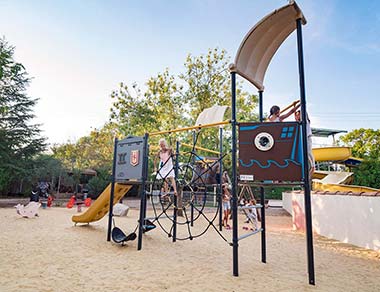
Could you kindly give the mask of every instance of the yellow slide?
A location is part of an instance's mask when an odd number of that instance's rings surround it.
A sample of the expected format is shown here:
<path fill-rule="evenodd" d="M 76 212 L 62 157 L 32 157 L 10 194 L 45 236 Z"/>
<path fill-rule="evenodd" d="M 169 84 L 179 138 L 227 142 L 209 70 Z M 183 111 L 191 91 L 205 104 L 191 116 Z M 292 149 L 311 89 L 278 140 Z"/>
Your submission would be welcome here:
<path fill-rule="evenodd" d="M 110 183 L 102 193 L 84 213 L 77 215 L 72 216 L 72 221 L 76 223 L 88 223 L 100 220 L 102 218 L 108 213 L 109 209 L 109 205 L 111 190 L 111 185 Z M 123 184 L 115 183 L 114 194 L 113 205 L 117 203 L 132 187 L 132 185 L 127 185 Z"/>
<path fill-rule="evenodd" d="M 329 183 L 331 184 L 326 184 L 316 181 L 313 180 L 313 190 L 317 191 L 321 191 L 338 192 L 336 191 L 343 192 L 364 193 L 375 193 L 380 191 L 379 189 L 370 188 L 370 187 L 361 186 L 353 185 L 339 184 L 335 184 Z"/>
<path fill-rule="evenodd" d="M 319 162 L 330 161 L 343 161 L 347 159 L 351 156 L 351 151 L 350 147 L 325 147 L 321 148 L 313 148 L 312 150 L 315 160 L 315 161 Z"/>
<path fill-rule="evenodd" d="M 346 184 L 352 182 L 353 178 L 353 173 L 349 172 L 323 171 L 315 171 L 313 175 L 313 190 L 318 191 L 327 191 L 334 192 L 338 191 L 343 192 L 353 192 L 357 193 L 376 192 L 380 190 L 362 186 L 350 185 Z M 324 147 L 322 148 L 314 148 L 312 149 L 314 157 L 316 162 L 335 161 L 343 161 L 349 159 L 351 156 L 351 151 L 350 147 Z"/>

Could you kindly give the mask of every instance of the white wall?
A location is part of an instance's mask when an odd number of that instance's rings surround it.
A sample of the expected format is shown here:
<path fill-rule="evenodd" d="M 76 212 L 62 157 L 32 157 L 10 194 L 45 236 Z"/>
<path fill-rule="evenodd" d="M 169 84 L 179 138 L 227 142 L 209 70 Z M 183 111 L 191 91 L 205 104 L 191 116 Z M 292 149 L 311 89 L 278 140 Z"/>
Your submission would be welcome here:
<path fill-rule="evenodd" d="M 324 195 L 312 194 L 312 209 L 313 231 L 320 235 L 335 239 L 340 241 L 375 250 L 380 250 L 380 197 L 341 195 Z M 304 198 L 303 193 L 297 192 L 291 193 L 283 193 L 283 208 L 291 214 L 293 219 L 293 228 L 301 230 L 305 228 L 304 217 Z"/>

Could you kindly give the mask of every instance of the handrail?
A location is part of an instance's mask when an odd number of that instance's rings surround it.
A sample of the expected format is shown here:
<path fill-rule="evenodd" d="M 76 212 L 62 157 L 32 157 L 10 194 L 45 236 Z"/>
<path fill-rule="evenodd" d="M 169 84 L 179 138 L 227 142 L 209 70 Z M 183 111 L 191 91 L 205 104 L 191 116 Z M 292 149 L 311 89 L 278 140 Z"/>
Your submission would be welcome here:
<path fill-rule="evenodd" d="M 213 150 L 205 148 L 198 146 L 193 146 L 193 145 L 181 142 L 180 143 L 180 144 L 191 148 L 193 147 L 198 150 L 209 152 L 215 154 L 220 154 L 220 152 Z"/>
<path fill-rule="evenodd" d="M 231 120 L 228 120 L 224 121 L 215 123 L 199 125 L 195 126 L 180 128 L 169 130 L 153 132 L 149 133 L 149 136 L 152 136 L 170 133 L 180 132 L 185 131 L 197 129 L 212 127 L 222 125 L 229 124 Z"/>
<path fill-rule="evenodd" d="M 291 103 L 291 104 L 281 110 L 280 109 L 280 114 L 286 111 L 292 107 L 296 106 L 300 101 L 301 100 L 295 100 L 295 101 Z M 269 121 L 269 115 L 268 118 L 267 117 L 266 121 Z"/>
<path fill-rule="evenodd" d="M 280 111 L 280 113 L 284 113 L 283 112 L 288 110 L 290 108 L 297 105 L 300 101 L 301 100 L 295 100 L 295 101 Z"/>

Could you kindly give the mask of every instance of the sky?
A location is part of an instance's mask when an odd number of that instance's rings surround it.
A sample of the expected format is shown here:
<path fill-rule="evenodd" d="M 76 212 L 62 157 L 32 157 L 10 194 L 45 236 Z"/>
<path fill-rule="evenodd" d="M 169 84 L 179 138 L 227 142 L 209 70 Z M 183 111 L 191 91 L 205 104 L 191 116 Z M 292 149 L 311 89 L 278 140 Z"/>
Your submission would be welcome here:
<path fill-rule="evenodd" d="M 147 80 L 168 68 L 171 73 L 176 74 L 183 71 L 185 58 L 190 53 L 195 56 L 207 53 L 209 48 L 226 49 L 232 61 L 244 37 L 253 26 L 270 12 L 287 4 L 287 0 L 192 0 L 182 1 L 160 0 L 155 1 L 109 0 L 0 0 L 0 34 L 15 48 L 15 59 L 24 65 L 32 80 L 27 92 L 29 96 L 40 99 L 35 108 L 36 122 L 41 124 L 43 134 L 51 144 L 58 143 L 74 142 L 94 129 L 100 129 L 108 120 L 112 103 L 111 92 L 118 89 L 120 81 L 130 85 L 136 83 L 143 87 Z M 313 127 L 336 129 L 349 131 L 360 128 L 380 129 L 380 0 L 353 1 L 349 0 L 296 0 L 308 22 L 303 28 L 303 41 L 307 107 Z M 296 32 L 292 33 L 279 49 L 269 65 L 264 81 L 264 110 L 267 114 L 273 104 L 284 107 L 300 97 L 299 89 Z M 257 89 L 245 81 L 244 88 L 251 93 L 257 94 Z"/>

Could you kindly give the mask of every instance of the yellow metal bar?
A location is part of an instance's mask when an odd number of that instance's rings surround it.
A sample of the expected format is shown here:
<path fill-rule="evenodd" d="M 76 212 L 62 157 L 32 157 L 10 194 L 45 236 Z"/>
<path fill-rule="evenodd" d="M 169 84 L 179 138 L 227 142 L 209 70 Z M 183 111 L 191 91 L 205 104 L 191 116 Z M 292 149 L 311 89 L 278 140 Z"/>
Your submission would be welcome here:
<path fill-rule="evenodd" d="M 226 120 L 228 121 L 224 121 L 215 123 L 201 125 L 188 127 L 173 129 L 171 130 L 161 131 L 149 133 L 149 136 L 153 136 L 158 135 L 179 132 L 191 130 L 205 128 L 228 124 L 230 123 L 230 120 Z"/>
<path fill-rule="evenodd" d="M 205 148 L 197 146 L 194 147 L 194 148 L 198 150 L 200 150 L 216 154 L 220 154 L 220 152 L 213 150 L 212 150 Z M 193 147 L 194 146 L 193 145 L 185 143 L 180 142 L 182 143 L 180 144 L 191 148 Z"/>
<path fill-rule="evenodd" d="M 284 113 L 283 112 L 288 110 L 290 108 L 297 105 L 300 101 L 301 100 L 297 100 L 295 101 L 280 111 L 280 113 Z"/>
<path fill-rule="evenodd" d="M 279 111 L 281 112 L 279 113 L 282 113 L 286 111 L 290 108 L 297 105 L 300 101 L 301 100 L 297 100 L 295 101 L 283 109 Z M 267 118 L 266 121 L 269 121 L 269 118 Z"/>

